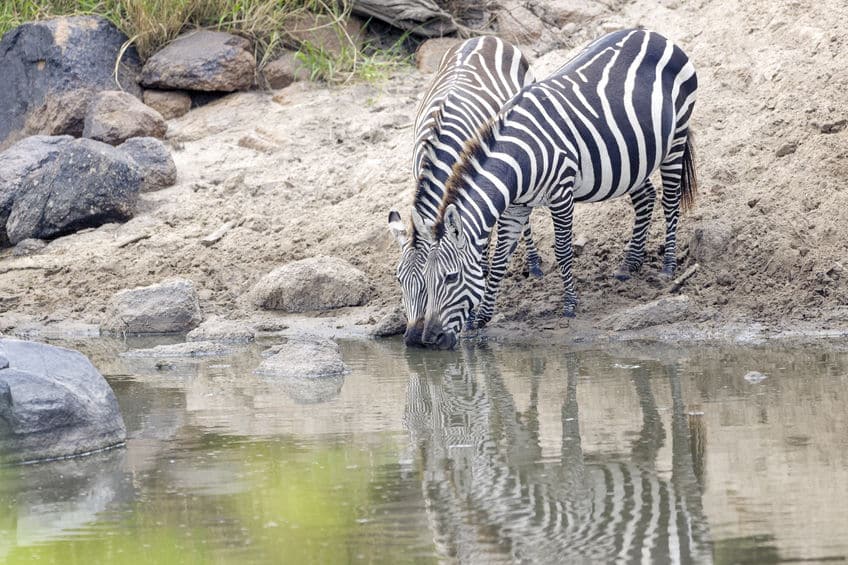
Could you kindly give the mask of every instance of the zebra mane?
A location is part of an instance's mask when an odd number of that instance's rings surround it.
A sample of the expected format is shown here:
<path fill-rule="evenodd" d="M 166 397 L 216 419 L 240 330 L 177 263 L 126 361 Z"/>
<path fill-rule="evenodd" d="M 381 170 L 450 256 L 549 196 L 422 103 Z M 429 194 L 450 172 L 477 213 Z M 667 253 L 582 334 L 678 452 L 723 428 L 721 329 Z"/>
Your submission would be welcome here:
<path fill-rule="evenodd" d="M 445 191 L 438 213 L 434 228 L 434 235 L 438 240 L 444 236 L 444 212 L 448 206 L 457 202 L 464 185 L 463 178 L 473 173 L 473 166 L 475 162 L 482 163 L 486 158 L 485 148 L 489 146 L 494 142 L 495 134 L 503 125 L 503 114 L 499 114 L 494 119 L 484 124 L 473 138 L 466 141 L 461 152 L 459 160 L 453 166 L 450 176 L 446 182 Z"/>

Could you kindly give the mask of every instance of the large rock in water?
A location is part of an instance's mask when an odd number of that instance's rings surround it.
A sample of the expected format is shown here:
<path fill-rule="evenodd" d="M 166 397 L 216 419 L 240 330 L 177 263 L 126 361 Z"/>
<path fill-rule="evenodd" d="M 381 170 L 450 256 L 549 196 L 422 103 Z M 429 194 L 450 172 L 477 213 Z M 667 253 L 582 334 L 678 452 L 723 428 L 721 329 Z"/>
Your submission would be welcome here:
<path fill-rule="evenodd" d="M 183 34 L 147 60 L 142 71 L 141 82 L 145 88 L 172 90 L 184 89 L 189 90 L 231 92 L 250 88 L 253 83 L 256 65 L 250 42 L 244 38 L 221 32 L 203 30 Z"/>
<path fill-rule="evenodd" d="M 169 149 L 159 140 L 151 137 L 134 137 L 117 147 L 131 158 L 139 168 L 143 178 L 142 191 L 153 191 L 172 186 L 177 181 L 177 170 Z"/>
<path fill-rule="evenodd" d="M 273 348 L 269 357 L 265 359 L 254 372 L 266 378 L 273 378 L 275 383 L 281 386 L 294 401 L 303 404 L 324 402 L 338 396 L 344 382 L 344 374 L 350 371 L 343 361 L 337 344 L 333 340 L 317 339 L 313 340 L 302 339 L 291 340 L 280 346 Z"/>
<path fill-rule="evenodd" d="M 361 271 L 340 258 L 325 256 L 318 256 L 286 264 L 274 270 L 258 282 L 252 291 L 254 303 L 261 308 L 289 312 L 303 312 L 361 305 L 367 302 L 370 289 L 366 275 Z"/>
<path fill-rule="evenodd" d="M 189 331 L 198 325 L 202 319 L 197 295 L 192 282 L 185 279 L 176 279 L 158 284 L 119 291 L 112 298 L 103 319 L 102 328 L 108 331 L 131 334 L 172 333 Z"/>
<path fill-rule="evenodd" d="M 52 160 L 64 144 L 74 138 L 68 136 L 31 136 L 21 141 L 5 151 L 0 152 L 0 247 L 9 246 L 8 236 L 6 232 L 6 224 L 16 196 L 20 193 L 20 186 L 23 180 L 34 171 L 38 170 L 46 163 Z"/>
<path fill-rule="evenodd" d="M 104 91 L 95 95 L 89 105 L 85 116 L 83 136 L 114 145 L 118 145 L 131 138 L 138 137 L 151 137 L 160 138 L 164 137 L 167 130 L 167 126 L 161 114 L 131 95 L 120 91 Z"/>
<path fill-rule="evenodd" d="M 29 172 L 25 177 L 8 177 L 4 168 L 5 154 L 0 154 L 0 177 L 4 178 L 0 194 L 9 190 L 11 203 L 5 225 L 5 233 L 12 245 L 26 238 L 48 239 L 71 233 L 80 229 L 98 226 L 108 222 L 123 222 L 133 217 L 143 179 L 136 164 L 125 154 L 106 144 L 87 139 L 66 139 L 56 142 L 41 138 L 34 141 L 23 140 L 24 148 L 12 147 L 11 168 L 16 173 Z M 19 158 L 32 148 L 26 165 Z M 0 220 L 4 207 L 0 204 Z"/>
<path fill-rule="evenodd" d="M 66 457 L 120 445 L 126 438 L 126 430 L 115 395 L 109 385 L 87 358 L 79 352 L 38 343 L 0 338 L 0 464 Z"/>
<path fill-rule="evenodd" d="M 102 90 L 113 90 L 119 86 L 114 79 L 115 63 L 127 37 L 104 18 L 96 16 L 75 16 L 58 18 L 24 24 L 6 33 L 0 41 L 0 151 L 23 137 L 35 134 L 71 134 L 77 136 L 82 134 L 84 117 L 91 95 Z M 135 49 L 131 46 L 123 54 L 118 70 L 118 81 L 122 89 L 136 96 L 142 96 L 137 81 L 141 65 Z"/>

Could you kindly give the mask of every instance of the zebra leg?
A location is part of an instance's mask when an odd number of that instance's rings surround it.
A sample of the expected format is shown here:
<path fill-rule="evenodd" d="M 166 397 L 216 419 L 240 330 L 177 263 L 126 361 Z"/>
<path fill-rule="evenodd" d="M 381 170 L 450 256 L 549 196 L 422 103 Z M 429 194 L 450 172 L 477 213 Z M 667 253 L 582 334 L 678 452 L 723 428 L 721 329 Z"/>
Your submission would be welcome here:
<path fill-rule="evenodd" d="M 687 137 L 685 133 L 682 137 L 675 138 L 668 156 L 660 168 L 663 187 L 662 203 L 666 224 L 666 233 L 662 274 L 667 278 L 672 278 L 677 267 L 676 252 L 676 240 L 682 192 L 682 178 Z"/>
<path fill-rule="evenodd" d="M 656 195 L 655 188 L 649 178 L 642 185 L 630 193 L 631 200 L 635 211 L 635 220 L 632 237 L 627 247 L 624 260 L 614 275 L 619 281 L 625 281 L 641 268 L 645 258 L 645 243 L 652 216 Z"/>
<path fill-rule="evenodd" d="M 491 320 L 494 310 L 494 306 L 499 290 L 500 284 L 505 274 L 510 256 L 514 251 L 531 212 L 531 207 L 509 207 L 499 218 L 497 229 L 497 241 L 493 256 L 491 260 L 486 283 L 486 289 L 482 300 L 477 310 L 467 324 L 468 329 L 482 328 Z"/>
<path fill-rule="evenodd" d="M 572 271 L 573 253 L 572 239 L 573 231 L 573 214 L 574 204 L 573 193 L 570 187 L 566 191 L 563 199 L 550 207 L 554 225 L 555 239 L 555 252 L 564 285 L 564 305 L 563 316 L 568 317 L 575 317 L 577 301 Z"/>
<path fill-rule="evenodd" d="M 527 273 L 535 278 L 540 278 L 543 276 L 543 272 L 540 267 L 541 261 L 537 248 L 533 239 L 531 227 L 528 216 L 522 236 L 525 244 L 526 252 L 526 265 Z"/>

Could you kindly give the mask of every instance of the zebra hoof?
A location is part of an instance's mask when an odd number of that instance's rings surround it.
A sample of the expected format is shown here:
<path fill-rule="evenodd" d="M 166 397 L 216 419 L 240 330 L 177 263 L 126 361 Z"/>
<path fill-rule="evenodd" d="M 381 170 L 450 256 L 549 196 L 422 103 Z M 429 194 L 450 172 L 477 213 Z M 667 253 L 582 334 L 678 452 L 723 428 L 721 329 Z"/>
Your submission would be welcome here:
<path fill-rule="evenodd" d="M 542 278 L 544 273 L 541 268 L 537 263 L 533 265 L 529 266 L 528 271 L 529 276 L 538 279 Z"/>
<path fill-rule="evenodd" d="M 621 282 L 628 281 L 631 277 L 631 275 L 629 271 L 623 270 L 619 270 L 614 274 L 614 278 Z"/>
<path fill-rule="evenodd" d="M 564 307 L 563 316 L 566 318 L 575 318 L 576 316 L 576 305 L 567 305 Z"/>
<path fill-rule="evenodd" d="M 660 277 L 665 280 L 672 280 L 676 269 L 675 267 L 664 267 L 660 273 Z"/>

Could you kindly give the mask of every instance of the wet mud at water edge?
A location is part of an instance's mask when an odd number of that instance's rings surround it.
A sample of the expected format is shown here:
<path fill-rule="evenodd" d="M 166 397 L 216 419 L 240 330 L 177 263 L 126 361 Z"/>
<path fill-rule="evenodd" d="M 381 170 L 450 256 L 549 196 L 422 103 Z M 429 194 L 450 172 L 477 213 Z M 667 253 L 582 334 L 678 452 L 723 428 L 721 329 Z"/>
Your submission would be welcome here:
<path fill-rule="evenodd" d="M 248 348 L 233 356 L 196 360 L 164 360 L 120 357 L 123 343 L 104 341 L 75 342 L 110 380 L 124 412 L 129 436 L 127 447 L 79 459 L 0 469 L 0 562 L 15 563 L 400 563 L 599 562 L 764 563 L 848 558 L 848 354 L 822 350 L 716 348 L 674 349 L 620 345 L 614 349 L 574 351 L 559 347 L 465 344 L 453 352 L 412 351 L 393 341 L 342 341 L 343 360 L 353 369 L 343 378 L 315 383 L 267 380 L 254 375 L 260 349 Z"/>

